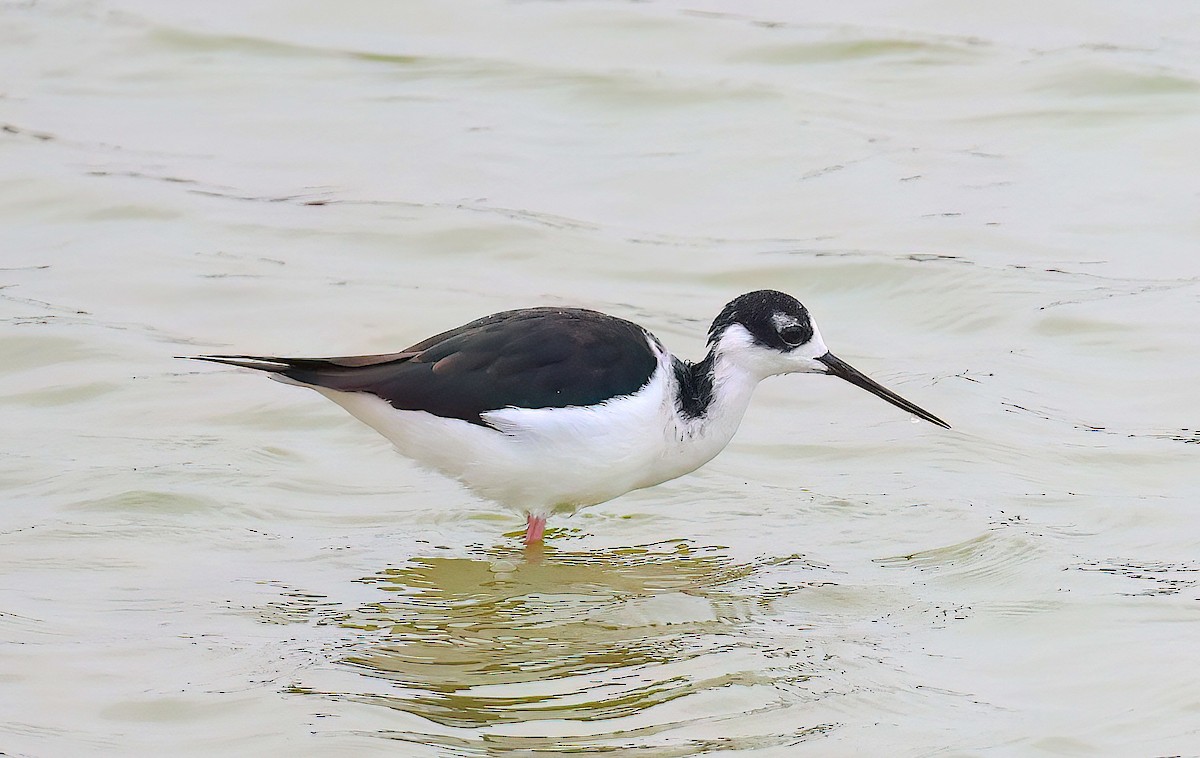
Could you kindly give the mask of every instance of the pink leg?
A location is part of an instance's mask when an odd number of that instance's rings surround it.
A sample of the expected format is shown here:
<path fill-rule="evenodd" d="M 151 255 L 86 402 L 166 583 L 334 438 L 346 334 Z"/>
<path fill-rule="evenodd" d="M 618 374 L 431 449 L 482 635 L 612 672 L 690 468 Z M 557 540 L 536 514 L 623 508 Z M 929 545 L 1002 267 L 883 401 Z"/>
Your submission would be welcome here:
<path fill-rule="evenodd" d="M 538 543 L 542 541 L 546 522 L 546 516 L 536 516 L 532 514 L 527 514 L 527 527 L 525 537 L 526 544 Z"/>

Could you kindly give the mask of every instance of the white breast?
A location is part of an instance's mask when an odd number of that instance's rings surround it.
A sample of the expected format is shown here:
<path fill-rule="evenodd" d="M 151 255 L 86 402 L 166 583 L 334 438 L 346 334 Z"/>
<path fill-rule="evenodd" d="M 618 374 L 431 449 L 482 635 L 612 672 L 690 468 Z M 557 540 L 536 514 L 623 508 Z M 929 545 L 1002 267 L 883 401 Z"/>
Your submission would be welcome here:
<path fill-rule="evenodd" d="M 590 407 L 528 409 L 508 408 L 484 413 L 484 419 L 496 429 L 417 411 L 401 411 L 375 395 L 315 388 L 391 441 L 402 454 L 459 481 L 482 496 L 519 511 L 545 514 L 554 511 L 573 511 L 579 507 L 606 501 L 632 490 L 654 485 L 693 471 L 716 455 L 730 440 L 749 400 L 749 390 L 732 402 L 715 402 L 704 419 L 681 419 L 675 404 L 676 385 L 671 356 L 655 343 L 659 364 L 649 383 L 635 394 Z"/>

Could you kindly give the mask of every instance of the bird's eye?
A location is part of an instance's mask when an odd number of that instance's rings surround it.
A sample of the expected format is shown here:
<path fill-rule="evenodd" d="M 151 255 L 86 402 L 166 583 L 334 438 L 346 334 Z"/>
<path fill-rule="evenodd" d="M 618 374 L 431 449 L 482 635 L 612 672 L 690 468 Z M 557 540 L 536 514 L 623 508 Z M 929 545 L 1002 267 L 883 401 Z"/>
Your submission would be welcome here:
<path fill-rule="evenodd" d="M 784 342 L 790 345 L 799 345 L 804 339 L 804 330 L 799 326 L 795 325 L 791 325 L 781 328 L 779 333 Z"/>

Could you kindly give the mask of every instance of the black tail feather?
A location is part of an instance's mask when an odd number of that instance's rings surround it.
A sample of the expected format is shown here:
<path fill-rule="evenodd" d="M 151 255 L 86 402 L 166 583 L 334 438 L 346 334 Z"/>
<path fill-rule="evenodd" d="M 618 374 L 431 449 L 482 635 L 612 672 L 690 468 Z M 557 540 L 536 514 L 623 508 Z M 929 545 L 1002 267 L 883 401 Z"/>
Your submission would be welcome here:
<path fill-rule="evenodd" d="M 226 355 L 178 356 L 185 359 L 204 361 L 266 372 L 301 384 L 345 391 L 370 391 L 374 382 L 388 377 L 393 366 L 410 360 L 414 354 L 410 352 L 383 355 L 324 358 L 290 358 L 270 356 Z"/>
<path fill-rule="evenodd" d="M 329 359 L 291 358 L 268 356 L 234 355 L 201 355 L 199 356 L 177 356 L 186 359 L 204 361 L 275 373 L 281 373 L 291 369 L 298 369 L 317 370 L 331 368 L 342 368 Z"/>

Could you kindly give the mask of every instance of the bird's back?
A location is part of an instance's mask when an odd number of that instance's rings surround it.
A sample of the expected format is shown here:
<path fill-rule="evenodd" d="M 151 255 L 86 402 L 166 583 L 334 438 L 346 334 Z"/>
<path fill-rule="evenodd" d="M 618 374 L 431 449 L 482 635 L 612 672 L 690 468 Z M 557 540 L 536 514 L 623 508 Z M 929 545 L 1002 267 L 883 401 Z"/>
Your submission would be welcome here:
<path fill-rule="evenodd" d="M 534 308 L 497 313 L 429 338 L 395 354 L 323 358 L 290 358 L 255 356 L 209 356 L 204 359 L 268 371 L 295 383 L 337 391 L 366 393 L 379 397 L 398 410 L 420 411 L 440 417 L 486 425 L 483 414 L 504 408 L 556 408 L 592 406 L 612 398 L 632 394 L 645 385 L 658 364 L 647 333 L 633 323 L 588 309 Z"/>

